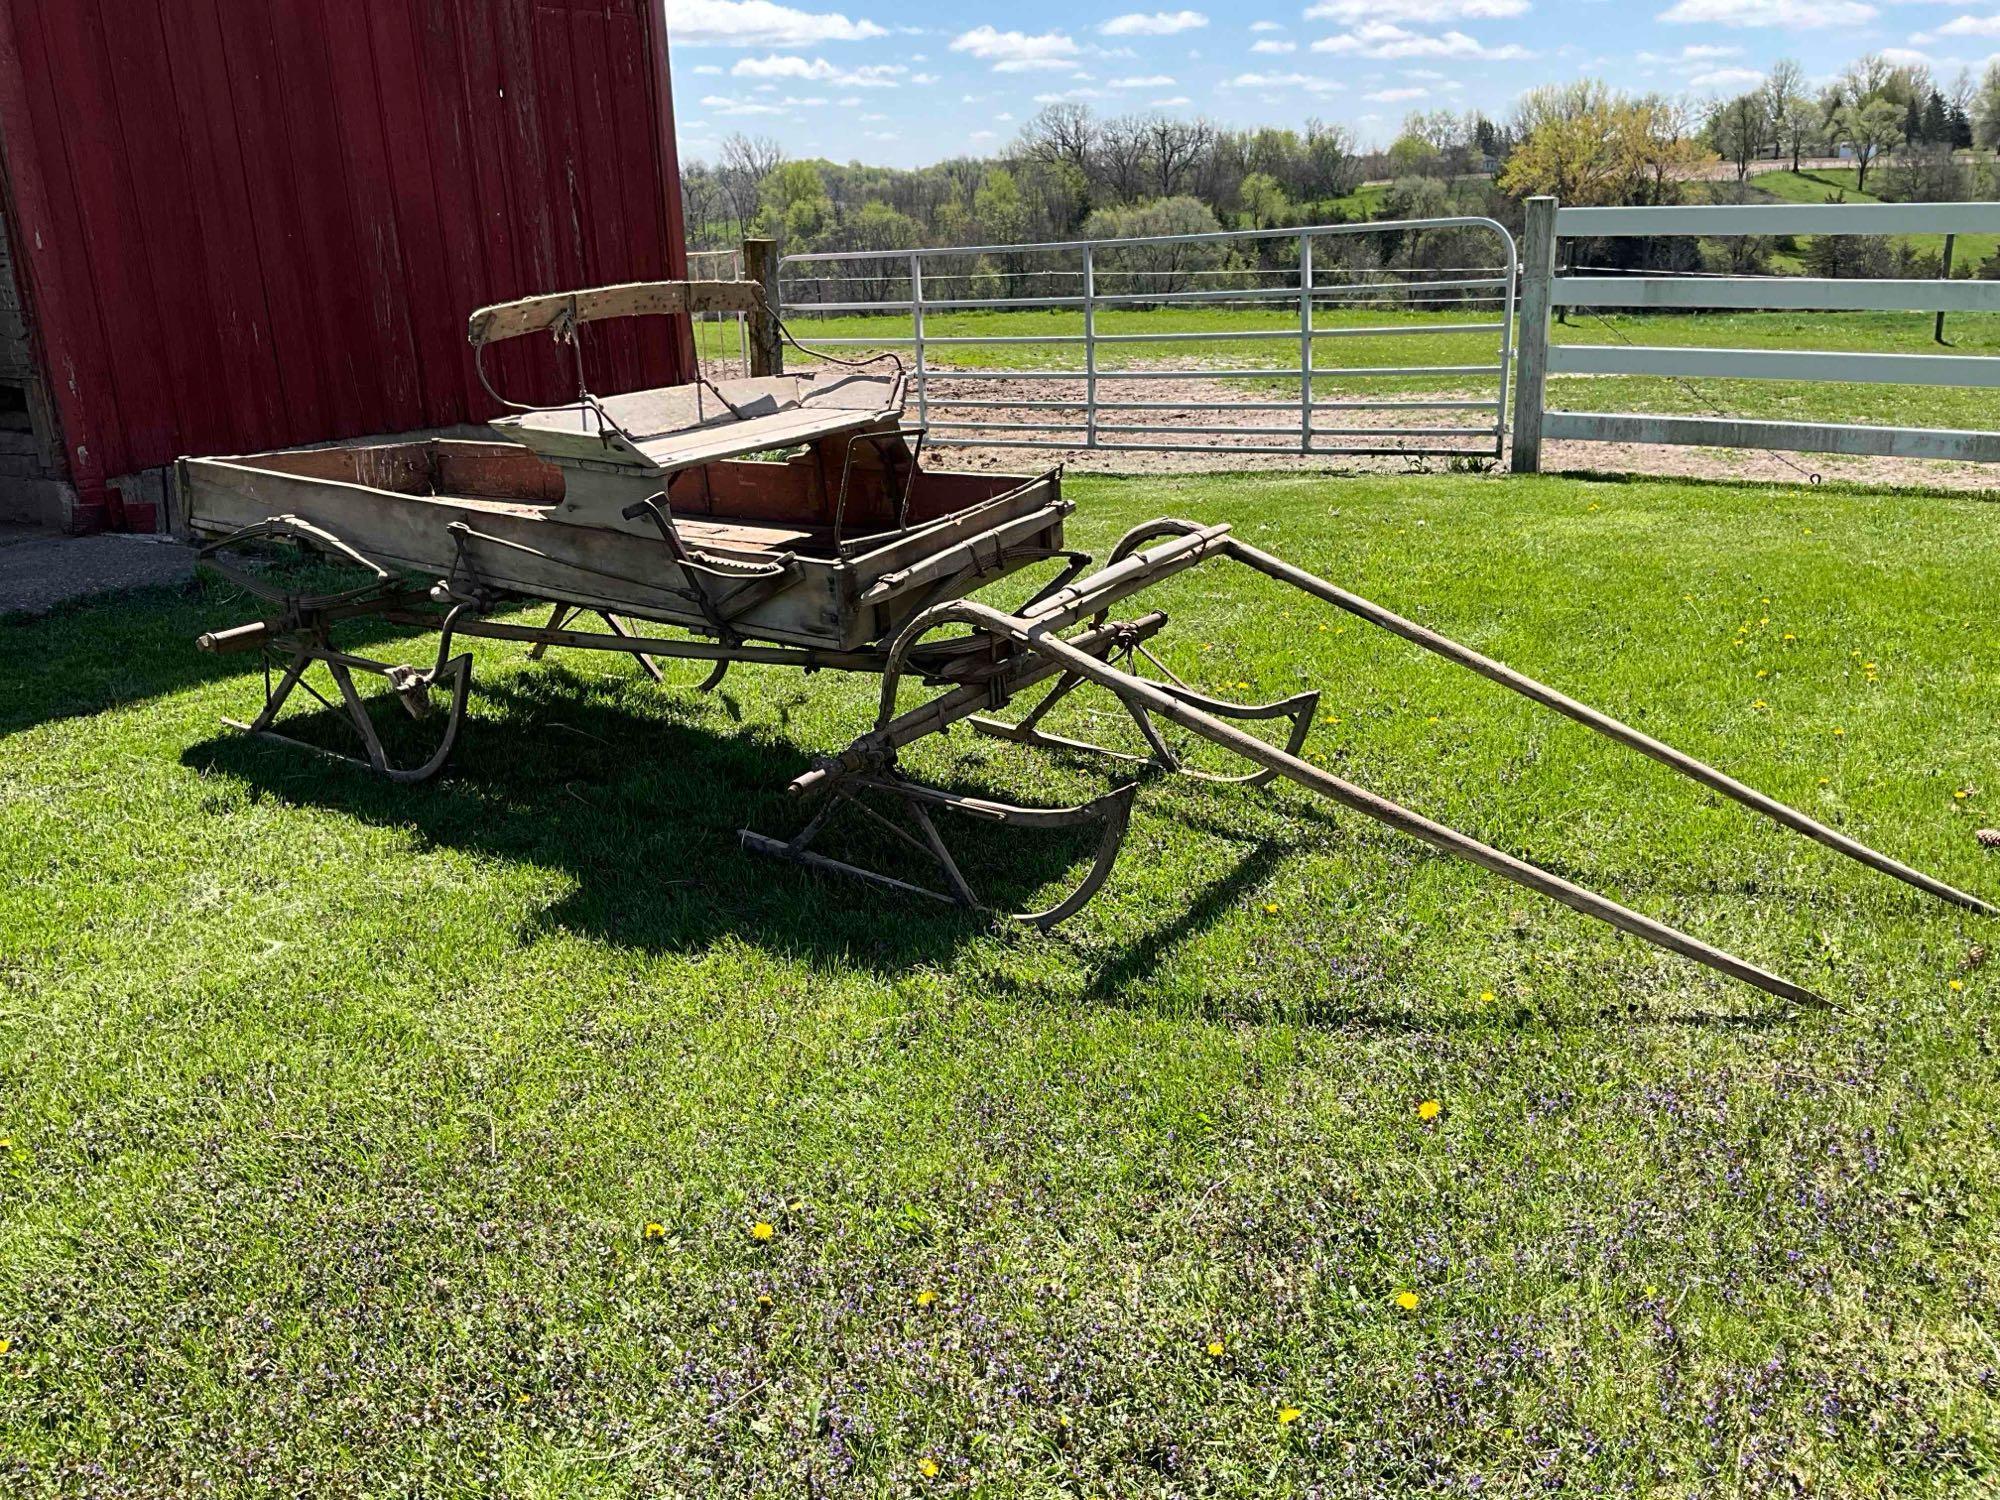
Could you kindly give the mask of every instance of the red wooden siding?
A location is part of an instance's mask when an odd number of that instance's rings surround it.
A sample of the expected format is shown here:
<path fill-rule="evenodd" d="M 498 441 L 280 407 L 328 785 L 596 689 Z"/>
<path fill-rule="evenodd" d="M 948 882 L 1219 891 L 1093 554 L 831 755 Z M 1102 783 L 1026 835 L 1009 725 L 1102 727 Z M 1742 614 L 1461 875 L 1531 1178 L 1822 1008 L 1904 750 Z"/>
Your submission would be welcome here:
<path fill-rule="evenodd" d="M 0 0 L 0 130 L 18 270 L 73 481 L 85 503 L 106 503 L 105 482 L 179 458 L 479 421 L 495 413 L 474 372 L 463 333 L 473 307 L 530 293 L 686 274 L 660 0 Z M 604 391 L 682 379 L 692 359 L 686 332 L 652 320 L 611 325 L 591 343 L 588 379 Z M 569 358 L 543 342 L 496 349 L 489 366 L 500 390 L 519 399 L 558 400 L 574 386 Z"/>

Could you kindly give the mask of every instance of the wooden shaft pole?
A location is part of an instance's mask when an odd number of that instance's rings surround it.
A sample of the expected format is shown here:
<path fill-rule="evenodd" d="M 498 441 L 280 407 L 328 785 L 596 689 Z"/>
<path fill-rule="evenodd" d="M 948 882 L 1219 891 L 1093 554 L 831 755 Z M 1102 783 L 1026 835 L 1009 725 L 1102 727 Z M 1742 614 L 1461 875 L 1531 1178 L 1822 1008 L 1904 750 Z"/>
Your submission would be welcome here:
<path fill-rule="evenodd" d="M 938 612 L 1020 642 L 1074 673 L 1172 722 L 1346 807 L 1599 920 L 1783 999 L 1823 1006 L 1822 996 L 1779 976 L 1416 813 L 1270 745 L 1259 738 L 1186 703 L 1144 679 L 1125 673 L 1070 645 L 1050 631 L 977 604 L 962 601 Z"/>
<path fill-rule="evenodd" d="M 1479 674 L 1643 754 L 1825 846 L 1947 902 L 1986 916 L 2000 915 L 1994 906 L 1888 857 L 1644 733 L 1469 648 L 1231 537 L 1222 544 L 1225 551 L 1266 575 L 1283 581 Z"/>

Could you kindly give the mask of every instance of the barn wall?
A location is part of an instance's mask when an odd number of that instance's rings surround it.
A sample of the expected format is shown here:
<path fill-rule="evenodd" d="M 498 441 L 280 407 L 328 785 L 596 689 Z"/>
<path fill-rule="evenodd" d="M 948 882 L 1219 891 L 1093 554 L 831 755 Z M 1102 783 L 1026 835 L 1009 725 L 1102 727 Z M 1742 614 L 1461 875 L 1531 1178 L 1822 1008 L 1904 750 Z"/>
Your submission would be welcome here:
<path fill-rule="evenodd" d="M 464 338 L 466 315 L 481 303 L 576 286 L 686 274 L 660 0 L 9 0 L 0 0 L 0 133 L 17 231 L 14 251 L 71 479 L 85 503 L 118 512 L 110 481 L 178 458 L 483 421 L 496 409 L 477 381 Z M 684 334 L 655 318 L 608 325 L 591 343 L 588 378 L 601 391 L 671 382 L 688 366 Z M 573 389 L 573 373 L 553 347 L 523 340 L 488 359 L 497 386 L 517 399 L 556 400 Z"/>

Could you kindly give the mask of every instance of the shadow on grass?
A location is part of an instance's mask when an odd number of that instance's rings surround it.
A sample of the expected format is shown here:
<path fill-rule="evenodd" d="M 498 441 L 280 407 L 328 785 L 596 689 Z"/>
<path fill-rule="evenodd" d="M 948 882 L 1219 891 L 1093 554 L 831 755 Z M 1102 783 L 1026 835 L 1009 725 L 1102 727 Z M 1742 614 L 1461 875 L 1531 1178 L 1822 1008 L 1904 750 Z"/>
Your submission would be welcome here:
<path fill-rule="evenodd" d="M 725 694 L 710 701 L 633 682 L 628 691 L 578 679 L 562 663 L 550 662 L 481 687 L 452 761 L 436 780 L 416 786 L 390 785 L 365 770 L 227 730 L 189 748 L 181 759 L 194 770 L 231 776 L 262 795 L 412 832 L 425 843 L 549 871 L 554 896 L 537 925 L 645 951 L 692 951 L 733 935 L 768 951 L 892 971 L 941 962 L 992 926 L 987 916 L 784 864 L 741 849 L 737 831 L 745 826 L 783 837 L 797 830 L 818 806 L 794 802 L 783 789 L 812 759 L 776 722 L 745 723 Z M 1044 905 L 1079 879 L 1095 847 L 1095 831 L 1022 831 L 939 813 L 938 825 L 981 898 L 1002 910 Z M 814 846 L 837 858 L 938 889 L 943 883 L 935 868 L 871 822 L 848 813 Z M 1285 851 L 1257 851 L 1237 874 L 1123 956 L 1106 978 L 1118 984 L 1217 915 Z M 287 712 L 278 727 L 300 739 L 348 754 L 355 748 L 332 712 Z M 400 715 L 378 704 L 375 720 L 395 759 L 419 759 L 428 726 L 400 726 L 411 745 L 399 751 L 390 734 Z M 993 788 L 959 783 L 949 789 L 992 796 Z"/>
<path fill-rule="evenodd" d="M 1705 489 L 1759 491 L 1786 485 L 1814 493 L 1866 496 L 1884 501 L 1923 498 L 2000 503 L 2000 472 L 1991 486 L 1973 489 L 1874 479 L 1865 480 L 1822 474 L 1820 483 L 1813 484 L 1803 475 L 1790 479 L 1668 475 L 1567 467 L 1548 471 L 1548 477 L 1632 487 L 1686 488 L 1693 484 Z M 1808 471 L 1817 454 L 1785 454 Z M 1760 450 L 1734 450 L 1751 454 Z"/>
<path fill-rule="evenodd" d="M 194 640 L 203 633 L 273 614 L 271 607 L 200 568 L 189 582 L 74 600 L 44 614 L 0 616 L 0 737 L 48 722 L 86 716 L 172 694 L 206 683 L 257 673 L 260 659 L 254 652 L 218 656 L 198 650 Z M 421 636 L 423 632 L 364 620 L 343 626 L 342 643 L 363 648 Z M 344 576 L 319 564 L 304 564 L 289 570 L 305 586 Z"/>

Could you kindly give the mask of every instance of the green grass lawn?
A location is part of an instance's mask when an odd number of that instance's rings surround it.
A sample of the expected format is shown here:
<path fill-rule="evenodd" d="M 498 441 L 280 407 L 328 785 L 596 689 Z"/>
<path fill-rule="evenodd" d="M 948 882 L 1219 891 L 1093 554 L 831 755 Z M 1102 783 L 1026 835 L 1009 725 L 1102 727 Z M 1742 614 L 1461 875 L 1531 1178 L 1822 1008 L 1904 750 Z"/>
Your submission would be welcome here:
<path fill-rule="evenodd" d="M 473 718 L 443 779 L 409 790 L 221 729 L 257 692 L 249 663 L 196 654 L 190 637 L 252 613 L 217 580 L 0 627 L 0 1493 L 572 1495 L 1970 1495 L 2000 1484 L 2000 1096 L 1994 924 L 1934 904 L 1398 641 L 1217 563 L 1144 596 L 1174 614 L 1165 657 L 1192 679 L 1244 699 L 1326 689 L 1310 753 L 1347 776 L 1822 990 L 1834 1008 L 1799 1014 L 1291 790 L 1149 785 L 1107 891 L 1058 935 L 1003 931 L 740 854 L 734 830 L 794 828 L 782 781 L 866 725 L 869 682 L 740 668 L 713 698 L 657 689 L 620 663 L 482 645 Z M 1971 835 L 2000 821 L 1995 506 L 1959 495 L 1574 479 L 1285 476 L 1073 481 L 1075 543 L 1098 549 L 1153 514 L 1232 519 L 1247 537 L 1547 679 L 1944 878 L 1993 895 L 2000 865 Z M 932 780 L 1046 804 L 1109 786 L 1100 768 L 957 735 L 909 757 Z M 1036 852 L 997 851 L 982 872 L 1029 882 L 1054 873 Z"/>
<path fill-rule="evenodd" d="M 1884 201 L 1874 191 L 1863 191 L 1856 186 L 1857 170 L 1850 168 L 1753 173 L 1747 184 L 1779 201 L 1813 204 L 1824 203 L 1837 196 L 1847 203 L 1876 203 Z M 2000 236 L 1977 234 L 1957 235 L 1953 267 L 1976 269 L 2000 249 Z M 1895 236 L 1895 240 L 1916 250 L 1942 255 L 1945 236 L 1940 233 Z M 1804 269 L 1797 257 L 1779 257 L 1781 266 L 1796 273 Z M 1871 180 L 1879 186 L 1886 162 L 1871 166 Z"/>

